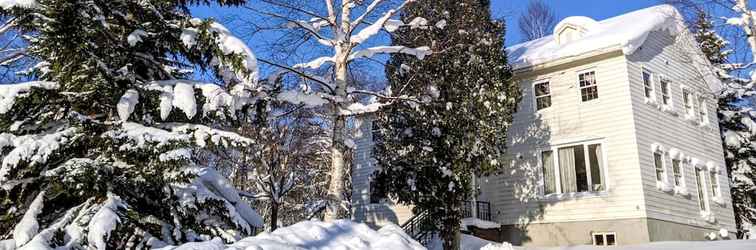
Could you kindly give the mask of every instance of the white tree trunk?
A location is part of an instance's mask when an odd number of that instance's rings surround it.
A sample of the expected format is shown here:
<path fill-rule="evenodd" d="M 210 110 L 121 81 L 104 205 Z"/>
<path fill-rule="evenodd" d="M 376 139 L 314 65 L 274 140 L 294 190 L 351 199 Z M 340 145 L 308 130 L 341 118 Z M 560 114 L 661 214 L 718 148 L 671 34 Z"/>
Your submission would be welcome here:
<path fill-rule="evenodd" d="M 342 202 L 344 201 L 345 183 L 345 165 L 344 152 L 345 154 L 344 138 L 346 127 L 346 117 L 340 114 L 338 104 L 332 107 L 333 130 L 331 150 L 331 158 L 330 181 L 328 191 L 328 203 L 324 219 L 326 221 L 332 221 L 337 219 L 344 214 Z M 335 70 L 335 76 L 336 88 L 335 90 L 337 98 L 346 98 L 347 94 L 346 87 L 347 87 L 348 65 L 349 45 L 336 45 Z"/>

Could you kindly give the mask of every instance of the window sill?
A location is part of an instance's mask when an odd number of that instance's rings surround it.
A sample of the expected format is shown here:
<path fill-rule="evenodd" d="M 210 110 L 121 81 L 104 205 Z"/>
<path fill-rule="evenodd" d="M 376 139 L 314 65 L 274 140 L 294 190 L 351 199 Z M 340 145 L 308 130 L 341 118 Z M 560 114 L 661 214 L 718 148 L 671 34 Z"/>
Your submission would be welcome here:
<path fill-rule="evenodd" d="M 656 99 L 649 98 L 644 96 L 644 103 L 652 106 L 656 108 L 659 108 L 659 105 Z"/>
<path fill-rule="evenodd" d="M 674 194 L 683 197 L 687 198 L 691 196 L 690 195 L 686 188 L 682 186 L 675 186 L 674 189 Z"/>
<path fill-rule="evenodd" d="M 661 191 L 667 193 L 673 193 L 674 189 L 675 190 L 674 186 L 673 186 L 666 182 L 661 181 L 657 181 L 656 184 L 656 188 Z"/>
<path fill-rule="evenodd" d="M 662 105 L 661 110 L 672 115 L 677 116 L 678 114 L 674 109 L 674 105 L 673 107 L 670 103 L 669 105 Z"/>
<path fill-rule="evenodd" d="M 587 192 L 580 192 L 566 193 L 554 194 L 542 195 L 538 197 L 539 200 L 544 201 L 557 201 L 569 200 L 582 199 L 607 197 L 609 192 L 605 191 L 591 192 L 585 191 Z"/>

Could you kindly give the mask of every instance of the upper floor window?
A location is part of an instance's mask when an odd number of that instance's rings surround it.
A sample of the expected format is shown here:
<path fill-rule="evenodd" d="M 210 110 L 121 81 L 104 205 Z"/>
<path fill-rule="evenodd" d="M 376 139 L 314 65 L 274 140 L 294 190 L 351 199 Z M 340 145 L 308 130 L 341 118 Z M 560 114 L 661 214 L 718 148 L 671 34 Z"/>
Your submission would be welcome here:
<path fill-rule="evenodd" d="M 642 72 L 642 77 L 644 88 L 644 95 L 647 99 L 648 100 L 654 100 L 655 95 L 653 81 L 653 74 L 648 71 L 644 69 Z"/>
<path fill-rule="evenodd" d="M 661 77 L 660 80 L 662 99 L 662 103 L 664 106 L 668 106 L 672 105 L 671 92 L 671 86 L 670 82 L 667 78 Z"/>
<path fill-rule="evenodd" d="M 598 191 L 602 191 L 606 190 L 606 183 L 604 175 L 604 159 L 601 144 L 597 143 L 591 144 L 581 144 L 556 148 L 556 160 L 554 157 L 554 150 L 543 151 L 541 155 L 544 181 L 544 194 Z"/>
<path fill-rule="evenodd" d="M 700 97 L 699 98 L 699 123 L 703 126 L 708 125 L 709 123 L 707 104 L 707 103 L 706 99 L 702 96 Z"/>
<path fill-rule="evenodd" d="M 536 103 L 536 110 L 540 110 L 551 106 L 550 84 L 547 80 L 546 82 L 542 82 L 534 84 L 534 92 Z"/>
<path fill-rule="evenodd" d="M 598 97 L 597 85 L 595 71 L 586 71 L 588 72 L 579 73 L 578 77 L 582 100 L 584 102 L 599 98 Z"/>
<path fill-rule="evenodd" d="M 693 97 L 691 91 L 687 88 L 683 88 L 682 90 L 683 104 L 685 112 L 685 116 L 688 118 L 693 117 L 695 113 L 693 103 Z"/>

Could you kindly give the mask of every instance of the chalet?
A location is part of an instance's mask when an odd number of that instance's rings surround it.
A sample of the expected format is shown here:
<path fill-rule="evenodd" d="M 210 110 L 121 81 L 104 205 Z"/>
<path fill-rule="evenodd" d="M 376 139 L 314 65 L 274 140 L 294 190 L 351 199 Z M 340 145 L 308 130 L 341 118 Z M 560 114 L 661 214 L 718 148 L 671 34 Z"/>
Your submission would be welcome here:
<path fill-rule="evenodd" d="M 509 57 L 523 96 L 507 139 L 509 154 L 503 174 L 477 178 L 481 196 L 477 197 L 478 218 L 498 223 L 498 239 L 518 245 L 546 246 L 591 244 L 600 245 L 624 245 L 656 241 L 683 240 L 704 240 L 710 234 L 724 229 L 733 232 L 735 225 L 716 111 L 717 98 L 715 94 L 721 85 L 674 6 L 659 5 L 600 21 L 578 16 L 565 18 L 555 28 L 552 35 L 509 47 Z M 355 219 L 378 224 L 388 221 L 400 224 L 411 218 L 410 208 L 369 200 L 369 176 L 372 171 L 369 122 L 365 121 L 353 171 Z"/>

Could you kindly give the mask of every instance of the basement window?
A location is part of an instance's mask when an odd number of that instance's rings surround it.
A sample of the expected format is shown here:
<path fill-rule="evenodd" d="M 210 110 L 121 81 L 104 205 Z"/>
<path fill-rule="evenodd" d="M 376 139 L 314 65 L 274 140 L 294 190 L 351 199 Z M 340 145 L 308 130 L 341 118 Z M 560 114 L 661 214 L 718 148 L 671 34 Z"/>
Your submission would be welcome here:
<path fill-rule="evenodd" d="M 593 233 L 592 235 L 593 245 L 596 246 L 615 246 L 616 244 L 616 233 L 612 232 L 606 232 L 604 233 Z"/>

